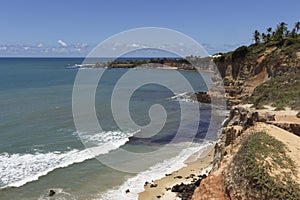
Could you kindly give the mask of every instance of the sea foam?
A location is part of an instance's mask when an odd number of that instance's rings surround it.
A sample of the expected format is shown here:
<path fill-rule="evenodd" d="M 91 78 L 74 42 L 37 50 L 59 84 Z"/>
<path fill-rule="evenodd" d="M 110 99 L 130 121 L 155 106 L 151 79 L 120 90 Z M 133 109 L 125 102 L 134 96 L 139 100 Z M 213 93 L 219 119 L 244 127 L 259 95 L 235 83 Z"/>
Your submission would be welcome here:
<path fill-rule="evenodd" d="M 126 133 L 119 131 L 109 131 L 95 134 L 89 138 L 86 136 L 85 140 L 94 142 L 99 144 L 99 146 L 89 148 L 82 150 L 74 149 L 69 151 L 63 152 L 57 151 L 45 153 L 38 152 L 22 154 L 20 153 L 10 154 L 5 152 L 0 154 L 0 189 L 8 187 L 19 187 L 29 182 L 33 181 L 38 180 L 39 177 L 46 175 L 50 172 L 56 169 L 61 168 L 67 167 L 73 164 L 82 162 L 93 158 L 99 155 L 107 153 L 125 144 L 134 133 Z"/>
<path fill-rule="evenodd" d="M 182 93 L 176 94 L 168 99 L 178 101 L 180 102 L 191 103 L 198 103 L 198 102 L 191 98 L 191 94 L 186 92 Z"/>
<path fill-rule="evenodd" d="M 213 143 L 208 141 L 200 144 L 196 144 L 192 145 L 184 143 L 178 144 L 170 144 L 173 145 L 191 145 L 180 152 L 180 154 L 175 157 L 166 160 L 151 167 L 147 170 L 140 173 L 124 182 L 121 186 L 116 189 L 108 190 L 107 192 L 99 194 L 95 199 L 108 200 L 120 200 L 118 199 L 127 200 L 134 200 L 138 199 L 138 193 L 143 192 L 144 190 L 144 184 L 146 181 L 149 182 L 163 178 L 167 174 L 171 173 L 185 166 L 186 166 L 185 161 L 191 156 L 196 153 L 200 155 L 208 148 L 212 148 Z M 130 191 L 129 193 L 125 193 L 128 188 Z"/>

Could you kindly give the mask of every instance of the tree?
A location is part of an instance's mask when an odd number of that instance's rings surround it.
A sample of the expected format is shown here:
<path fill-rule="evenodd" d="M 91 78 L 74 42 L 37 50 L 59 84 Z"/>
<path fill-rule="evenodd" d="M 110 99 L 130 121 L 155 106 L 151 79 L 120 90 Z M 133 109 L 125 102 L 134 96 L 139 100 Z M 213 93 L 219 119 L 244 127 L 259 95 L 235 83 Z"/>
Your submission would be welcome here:
<path fill-rule="evenodd" d="M 297 33 L 300 29 L 300 21 L 299 21 L 297 22 L 296 22 L 294 27 Z"/>
<path fill-rule="evenodd" d="M 270 27 L 268 28 L 267 29 L 267 40 L 270 41 L 274 33 L 272 33 L 272 28 Z"/>
<path fill-rule="evenodd" d="M 287 24 L 285 22 L 281 22 L 280 24 L 280 28 L 282 32 L 282 36 L 287 36 L 288 32 Z"/>
<path fill-rule="evenodd" d="M 268 35 L 267 35 L 264 33 L 262 33 L 261 36 L 262 39 L 266 44 L 269 40 Z"/>
<path fill-rule="evenodd" d="M 260 42 L 260 34 L 258 30 L 255 30 L 253 37 L 254 40 L 256 44 L 259 44 Z"/>
<path fill-rule="evenodd" d="M 274 39 L 278 41 L 282 41 L 285 36 L 287 36 L 287 24 L 285 22 L 281 22 L 279 25 L 278 24 L 274 34 Z"/>
<path fill-rule="evenodd" d="M 295 28 L 294 27 L 289 35 L 290 37 L 295 38 L 297 37 L 297 32 Z"/>

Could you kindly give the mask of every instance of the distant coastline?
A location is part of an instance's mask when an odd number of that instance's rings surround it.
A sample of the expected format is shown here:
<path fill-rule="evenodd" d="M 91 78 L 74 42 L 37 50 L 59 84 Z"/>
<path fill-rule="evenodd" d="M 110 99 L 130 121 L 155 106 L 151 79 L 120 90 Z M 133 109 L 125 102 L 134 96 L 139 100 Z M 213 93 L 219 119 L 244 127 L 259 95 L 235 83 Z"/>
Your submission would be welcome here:
<path fill-rule="evenodd" d="M 107 69 L 114 68 L 139 68 L 160 69 L 183 70 L 196 70 L 196 67 L 198 67 L 198 63 L 201 63 L 201 70 L 212 71 L 209 62 L 213 59 L 209 57 L 203 58 L 196 57 L 178 58 L 150 58 L 120 58 L 113 60 L 102 58 L 105 61 L 97 61 L 97 58 L 87 59 L 92 61 L 83 61 L 87 63 L 69 65 L 66 67 L 71 69 L 94 68 L 103 68 Z M 194 63 L 190 63 L 190 61 L 197 63 L 195 68 Z M 204 64 L 202 63 L 207 62 Z"/>

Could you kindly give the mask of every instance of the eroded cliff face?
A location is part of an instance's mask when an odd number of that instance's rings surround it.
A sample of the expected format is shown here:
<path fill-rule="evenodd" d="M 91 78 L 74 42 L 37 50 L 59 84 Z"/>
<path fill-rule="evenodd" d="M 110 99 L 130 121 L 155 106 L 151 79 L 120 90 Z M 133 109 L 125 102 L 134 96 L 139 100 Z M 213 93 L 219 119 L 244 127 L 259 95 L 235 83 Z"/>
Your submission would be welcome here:
<path fill-rule="evenodd" d="M 196 188 L 196 189 L 192 198 L 194 200 L 206 200 L 210 199 L 221 200 L 230 200 L 230 199 L 226 191 L 226 189 L 224 185 L 223 175 L 220 173 L 214 173 L 202 181 L 201 186 L 201 187 Z M 219 172 L 222 172 L 220 169 Z"/>
<path fill-rule="evenodd" d="M 278 113 L 274 111 L 262 110 L 257 110 L 244 105 L 232 106 L 227 122 L 222 129 L 218 140 L 215 146 L 215 149 L 213 165 L 213 169 L 206 179 L 202 179 L 200 186 L 194 191 L 193 200 L 216 199 L 226 200 L 229 199 L 235 200 L 236 199 L 256 199 L 254 198 L 249 198 L 255 196 L 259 197 L 259 193 L 251 194 L 249 197 L 249 190 L 247 190 L 249 182 L 246 177 L 236 181 L 234 177 L 238 174 L 240 167 L 246 167 L 235 164 L 234 160 L 239 154 L 240 150 L 244 148 L 245 142 L 250 135 L 257 131 L 257 127 L 262 124 L 266 125 L 270 124 L 286 130 L 297 135 L 299 128 L 299 122 L 286 122 L 282 123 Z M 297 119 L 295 114 L 293 119 Z M 278 169 L 283 166 L 273 168 Z"/>
<path fill-rule="evenodd" d="M 268 113 L 259 113 L 255 110 L 250 108 L 246 108 L 241 106 L 237 106 L 232 108 L 229 117 L 222 130 L 219 138 L 215 146 L 214 161 L 214 166 L 212 171 L 207 178 L 203 179 L 199 187 L 195 191 L 192 199 L 197 200 L 216 199 L 221 200 L 236 199 L 235 197 L 236 191 L 240 191 L 242 193 L 239 188 L 229 182 L 225 180 L 228 167 L 232 161 L 234 156 L 240 148 L 242 141 L 247 135 L 250 131 L 251 127 L 257 122 L 270 122 L 274 120 L 275 116 Z"/>
<path fill-rule="evenodd" d="M 265 45 L 251 45 L 248 47 L 244 46 L 240 47 L 234 51 L 219 56 L 214 59 L 214 61 L 217 66 L 220 73 L 223 78 L 228 100 L 230 105 L 236 105 L 241 102 L 241 100 L 251 95 L 255 88 L 269 79 L 275 77 L 300 70 L 300 45 L 298 44 L 289 46 Z"/>
<path fill-rule="evenodd" d="M 274 115 L 267 112 L 258 112 L 254 109 L 238 105 L 252 94 L 255 88 L 270 79 L 274 77 L 296 72 L 300 70 L 300 44 L 298 43 L 288 46 L 272 44 L 250 45 L 249 47 L 243 46 L 232 52 L 227 53 L 214 57 L 214 61 L 223 79 L 224 86 L 226 91 L 226 97 L 228 101 L 228 106 L 231 111 L 229 117 L 222 130 L 218 140 L 215 146 L 214 167 L 212 171 L 206 179 L 202 180 L 201 184 L 195 191 L 192 200 L 204 199 L 247 199 L 243 190 L 243 186 L 236 184 L 230 180 L 228 169 L 244 140 L 251 131 L 256 122 L 262 122 L 272 124 L 297 134 L 299 131 L 299 125 L 276 123 Z"/>

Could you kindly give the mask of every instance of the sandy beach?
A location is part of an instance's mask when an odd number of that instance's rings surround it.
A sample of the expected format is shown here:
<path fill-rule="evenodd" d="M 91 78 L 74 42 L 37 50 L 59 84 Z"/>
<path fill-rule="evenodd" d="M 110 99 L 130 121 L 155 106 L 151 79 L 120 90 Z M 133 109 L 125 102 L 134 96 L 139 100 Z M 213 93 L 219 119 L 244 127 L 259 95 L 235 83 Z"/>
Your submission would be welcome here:
<path fill-rule="evenodd" d="M 174 185 L 183 183 L 188 184 L 194 182 L 199 179 L 199 175 L 207 174 L 211 170 L 214 152 L 214 145 L 211 145 L 204 151 L 196 161 L 191 160 L 195 160 L 192 155 L 186 162 L 186 166 L 176 171 L 171 174 L 167 174 L 164 178 L 145 184 L 144 191 L 139 194 L 139 200 L 146 200 L 163 199 L 167 200 L 174 199 L 180 199 L 175 192 L 170 191 Z"/>

